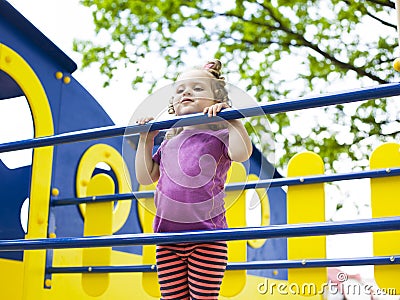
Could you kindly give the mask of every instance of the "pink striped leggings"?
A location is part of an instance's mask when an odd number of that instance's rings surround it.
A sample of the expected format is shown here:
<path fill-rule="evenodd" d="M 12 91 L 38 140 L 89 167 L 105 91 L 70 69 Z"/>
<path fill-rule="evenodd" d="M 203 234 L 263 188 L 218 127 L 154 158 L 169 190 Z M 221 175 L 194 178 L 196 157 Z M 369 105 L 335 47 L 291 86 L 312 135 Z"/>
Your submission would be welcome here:
<path fill-rule="evenodd" d="M 160 286 L 162 298 L 163 300 L 172 299 L 178 300 L 217 299 L 227 263 L 227 246 L 226 242 L 213 242 L 209 243 L 189 243 L 169 245 L 161 245 L 157 246 L 156 254 L 158 278 Z"/>

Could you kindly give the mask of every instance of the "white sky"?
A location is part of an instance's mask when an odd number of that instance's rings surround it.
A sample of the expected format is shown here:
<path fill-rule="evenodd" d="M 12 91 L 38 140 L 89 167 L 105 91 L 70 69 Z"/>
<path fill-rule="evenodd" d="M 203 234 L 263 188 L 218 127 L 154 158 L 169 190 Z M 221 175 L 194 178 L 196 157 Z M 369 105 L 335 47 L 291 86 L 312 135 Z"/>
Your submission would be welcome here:
<path fill-rule="evenodd" d="M 81 39 L 89 39 L 93 37 L 94 33 L 94 27 L 91 14 L 90 9 L 79 4 L 79 0 L 70 0 L 66 1 L 56 0 L 40 0 L 36 1 L 26 0 L 10 0 L 9 3 L 11 4 L 63 51 L 78 65 L 78 70 L 72 74 L 98 101 L 108 113 L 117 125 L 126 125 L 130 118 L 130 114 L 139 102 L 137 99 L 143 100 L 147 95 L 146 91 L 139 95 L 131 89 L 131 83 L 132 77 L 119 73 L 113 79 L 112 86 L 108 88 L 102 88 L 102 80 L 98 72 L 95 68 L 91 68 L 81 71 L 80 67 L 81 55 L 72 51 L 72 42 L 74 38 Z"/>
<path fill-rule="evenodd" d="M 147 90 L 141 93 L 133 91 L 131 85 L 132 76 L 124 76 L 124 72 L 118 72 L 108 88 L 102 88 L 102 81 L 97 70 L 93 67 L 80 71 L 80 55 L 72 51 L 72 42 L 74 38 L 83 39 L 92 39 L 94 31 L 94 27 L 90 10 L 80 5 L 78 0 L 10 0 L 8 1 L 62 50 L 77 63 L 78 69 L 73 75 L 98 101 L 108 113 L 117 125 L 126 126 L 134 109 L 147 95 Z M 352 181 L 341 183 L 341 192 L 336 192 L 330 197 L 332 201 L 327 200 L 327 217 L 336 220 L 372 217 L 369 208 L 364 206 L 369 204 L 369 192 L 368 181 L 356 182 Z M 347 257 L 372 256 L 371 234 L 353 235 L 328 237 L 328 257 Z M 0 141 L 18 140 L 32 137 L 33 133 L 17 136 L 10 132 L 11 137 L 5 137 L 3 131 L 0 135 Z M 335 214 L 336 199 L 331 197 L 347 198 L 343 209 Z M 13 120 L 4 120 L 0 125 L 10 128 Z M 372 268 L 362 267 L 356 270 L 369 274 Z M 357 212 L 355 203 L 362 209 Z M 360 198 L 360 191 L 365 191 L 364 195 Z M 327 187 L 327 190 L 333 190 L 335 187 Z M 350 272 L 355 268 L 347 268 Z M 359 198 L 365 199 L 360 203 Z M 355 189 L 355 185 L 360 187 Z"/>

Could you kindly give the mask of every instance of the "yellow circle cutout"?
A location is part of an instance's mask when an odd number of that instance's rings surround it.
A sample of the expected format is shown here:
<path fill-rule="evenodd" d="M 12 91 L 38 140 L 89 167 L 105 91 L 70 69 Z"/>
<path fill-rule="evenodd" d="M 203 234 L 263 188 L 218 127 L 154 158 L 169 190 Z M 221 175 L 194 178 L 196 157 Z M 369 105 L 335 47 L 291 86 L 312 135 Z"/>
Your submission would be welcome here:
<path fill-rule="evenodd" d="M 270 225 L 270 208 L 268 196 L 267 194 L 267 190 L 264 188 L 259 188 L 254 190 L 256 191 L 256 192 L 260 201 L 261 209 L 261 226 L 266 226 Z M 248 245 L 252 247 L 253 248 L 259 248 L 263 246 L 266 240 L 267 239 L 258 239 L 254 240 L 249 240 L 247 241 Z M 254 174 L 249 174 L 247 178 L 249 182 L 250 181 L 258 181 L 259 177 Z"/>
<path fill-rule="evenodd" d="M 76 180 L 76 189 L 77 197 L 87 197 L 87 183 L 90 182 L 93 173 L 98 163 L 103 162 L 109 165 L 115 174 L 118 184 L 118 193 L 127 193 L 131 192 L 131 184 L 128 170 L 124 160 L 118 151 L 109 145 L 105 144 L 96 144 L 87 149 L 80 160 L 77 171 Z M 131 207 L 131 200 L 122 200 L 124 201 L 119 201 L 114 209 L 113 216 L 113 225 L 112 229 L 113 233 L 117 232 L 125 223 L 129 215 Z M 86 204 L 80 204 L 79 207 L 84 218 L 85 216 Z"/>

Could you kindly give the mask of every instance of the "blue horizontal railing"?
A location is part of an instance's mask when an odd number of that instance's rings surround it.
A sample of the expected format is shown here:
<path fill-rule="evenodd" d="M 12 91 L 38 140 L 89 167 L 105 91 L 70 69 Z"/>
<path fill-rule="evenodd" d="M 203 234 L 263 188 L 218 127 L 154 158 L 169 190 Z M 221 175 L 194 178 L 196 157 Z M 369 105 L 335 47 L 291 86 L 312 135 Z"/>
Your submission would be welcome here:
<path fill-rule="evenodd" d="M 400 168 L 388 168 L 382 169 L 348 173 L 325 175 L 317 175 L 301 177 L 268 179 L 243 183 L 232 183 L 225 186 L 225 191 L 232 191 L 246 189 L 251 189 L 288 186 L 307 184 L 323 183 L 330 182 L 348 180 L 371 178 L 379 178 L 393 176 L 400 176 Z M 86 197 L 76 197 L 60 199 L 52 198 L 51 203 L 52 206 L 68 205 L 76 205 L 84 203 L 89 203 L 94 201 L 99 202 L 104 202 L 122 200 L 128 200 L 144 198 L 152 198 L 154 195 L 154 191 L 138 191 L 136 192 L 128 193 Z"/>
<path fill-rule="evenodd" d="M 376 256 L 374 257 L 346 258 L 297 260 L 275 260 L 265 261 L 243 262 L 236 262 L 228 263 L 227 270 L 249 270 L 272 269 L 282 269 L 305 268 L 334 267 L 349 266 L 372 265 L 383 265 L 400 264 L 400 256 Z M 68 267 L 51 267 L 46 269 L 47 273 L 116 273 L 139 272 L 156 272 L 156 265 L 151 265 L 116 266 L 90 266 Z"/>
<path fill-rule="evenodd" d="M 67 237 L 65 238 L 0 240 L 0 251 L 30 250 L 47 249 L 74 248 L 117 246 L 147 245 L 192 242 L 201 242 L 260 239 L 300 237 L 369 232 L 393 231 L 400 230 L 400 217 L 389 217 L 385 218 L 379 218 L 331 222 L 325 222 L 301 224 L 295 224 L 273 225 L 262 227 L 253 227 L 211 230 L 183 232 L 130 234 L 107 236 L 83 237 L 79 238 Z"/>
<path fill-rule="evenodd" d="M 221 118 L 227 120 L 271 114 L 280 113 L 304 109 L 354 102 L 400 95 L 400 83 L 390 83 L 378 86 L 321 95 L 285 100 L 271 102 L 261 106 L 238 109 L 227 109 L 222 111 L 215 117 L 209 117 L 201 113 L 183 116 L 161 121 L 153 122 L 142 125 L 135 125 L 124 127 L 111 126 L 74 132 L 70 132 L 56 135 L 5 143 L 0 145 L 0 153 L 13 151 L 82 141 L 120 136 L 128 133 L 131 135 L 148 131 L 169 129 L 179 122 L 179 127 L 216 122 L 221 120 Z"/>

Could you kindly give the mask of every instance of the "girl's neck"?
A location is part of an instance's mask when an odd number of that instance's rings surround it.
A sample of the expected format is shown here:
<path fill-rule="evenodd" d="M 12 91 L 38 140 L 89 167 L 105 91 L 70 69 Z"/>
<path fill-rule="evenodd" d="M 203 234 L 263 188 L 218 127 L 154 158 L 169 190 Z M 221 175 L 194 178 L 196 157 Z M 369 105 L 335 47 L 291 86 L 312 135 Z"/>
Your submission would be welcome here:
<path fill-rule="evenodd" d="M 186 130 L 203 130 L 210 129 L 210 124 L 199 124 L 197 125 L 193 125 L 187 126 L 183 129 Z"/>
<path fill-rule="evenodd" d="M 217 123 L 203 124 L 186 126 L 184 129 L 185 130 L 220 130 L 226 128 L 227 128 L 227 126 L 219 122 Z"/>

